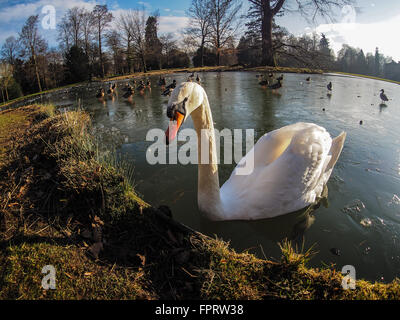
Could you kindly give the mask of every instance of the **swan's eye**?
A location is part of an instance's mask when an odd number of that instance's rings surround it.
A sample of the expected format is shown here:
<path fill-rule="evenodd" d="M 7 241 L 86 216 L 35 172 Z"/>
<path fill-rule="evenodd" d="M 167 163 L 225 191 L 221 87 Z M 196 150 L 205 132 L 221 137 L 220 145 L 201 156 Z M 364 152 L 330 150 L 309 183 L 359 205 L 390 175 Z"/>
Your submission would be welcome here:
<path fill-rule="evenodd" d="M 186 114 L 186 108 L 185 104 L 188 99 L 186 96 L 183 101 L 175 104 L 173 104 L 167 108 L 167 117 L 174 120 L 176 112 L 178 112 L 185 116 Z"/>

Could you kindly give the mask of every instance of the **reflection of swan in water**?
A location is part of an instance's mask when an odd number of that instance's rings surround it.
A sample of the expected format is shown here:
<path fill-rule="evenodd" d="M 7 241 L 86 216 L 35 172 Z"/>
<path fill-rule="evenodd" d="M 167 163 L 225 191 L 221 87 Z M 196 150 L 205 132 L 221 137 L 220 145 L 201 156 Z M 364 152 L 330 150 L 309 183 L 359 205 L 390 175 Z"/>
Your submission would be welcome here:
<path fill-rule="evenodd" d="M 319 202 L 306 208 L 286 215 L 273 218 L 254 221 L 219 221 L 213 222 L 203 217 L 200 220 L 201 230 L 208 234 L 215 234 L 227 241 L 235 239 L 233 245 L 241 249 L 254 248 L 258 247 L 261 243 L 268 243 L 269 240 L 271 246 L 275 247 L 277 243 L 285 239 L 292 241 L 299 244 L 303 241 L 306 231 L 312 226 L 316 219 L 315 213 L 319 210 L 321 203 L 327 208 L 327 188 L 326 186 L 323 195 Z M 269 256 L 271 253 L 267 248 L 263 248 L 267 250 L 266 254 Z"/>

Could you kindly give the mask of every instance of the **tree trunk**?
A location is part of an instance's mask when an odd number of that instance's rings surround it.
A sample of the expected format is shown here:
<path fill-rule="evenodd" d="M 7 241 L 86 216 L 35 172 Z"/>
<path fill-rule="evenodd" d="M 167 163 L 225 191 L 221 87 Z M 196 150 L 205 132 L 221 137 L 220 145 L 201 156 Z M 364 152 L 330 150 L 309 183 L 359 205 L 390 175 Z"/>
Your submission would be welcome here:
<path fill-rule="evenodd" d="M 9 97 L 8 90 L 7 86 L 8 88 L 7 84 L 5 87 L 6 97 L 7 101 L 9 101 Z"/>
<path fill-rule="evenodd" d="M 41 86 L 39 73 L 37 64 L 36 55 L 33 49 L 32 50 L 32 56 L 33 58 L 35 71 L 38 85 L 39 91 L 40 92 L 42 91 L 42 87 Z"/>
<path fill-rule="evenodd" d="M 262 37 L 262 65 L 267 66 L 275 66 L 274 54 L 273 47 L 272 37 L 273 15 L 271 10 L 269 1 L 265 1 L 263 9 L 262 30 L 261 29 Z"/>
<path fill-rule="evenodd" d="M 220 42 L 219 27 L 217 27 L 217 66 L 220 66 Z"/>
<path fill-rule="evenodd" d="M 147 72 L 146 63 L 145 59 L 144 54 L 141 54 L 142 65 L 143 67 L 143 72 L 145 73 Z"/>
<path fill-rule="evenodd" d="M 200 47 L 200 51 L 201 67 L 205 66 L 204 65 L 204 40 L 203 40 Z"/>
<path fill-rule="evenodd" d="M 220 66 L 220 43 L 219 34 L 217 37 L 217 66 Z"/>
<path fill-rule="evenodd" d="M 98 34 L 99 50 L 100 61 L 101 67 L 101 73 L 103 79 L 105 76 L 104 66 L 103 59 L 102 49 L 101 36 L 101 32 L 100 25 L 99 23 Z"/>
<path fill-rule="evenodd" d="M 131 58 L 131 50 L 130 41 L 128 38 L 127 49 L 127 59 L 128 69 L 128 73 L 131 74 L 132 63 Z"/>

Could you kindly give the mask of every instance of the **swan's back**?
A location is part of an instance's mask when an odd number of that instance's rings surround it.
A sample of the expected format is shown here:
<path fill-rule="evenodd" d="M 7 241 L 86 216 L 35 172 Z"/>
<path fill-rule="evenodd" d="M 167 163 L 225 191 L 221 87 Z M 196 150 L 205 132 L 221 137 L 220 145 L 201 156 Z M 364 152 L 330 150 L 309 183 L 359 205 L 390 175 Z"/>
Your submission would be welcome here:
<path fill-rule="evenodd" d="M 259 139 L 252 150 L 242 159 L 238 166 L 254 158 L 254 171 L 249 175 L 237 175 L 237 168 L 233 171 L 231 176 L 221 188 L 221 200 L 230 212 L 225 213 L 232 219 L 236 216 L 241 219 L 254 219 L 269 218 L 299 210 L 315 202 L 317 198 L 321 196 L 324 186 L 327 182 L 342 150 L 345 138 L 345 132 L 332 140 L 328 132 L 322 127 L 309 123 L 297 123 L 273 131 L 266 134 Z"/>

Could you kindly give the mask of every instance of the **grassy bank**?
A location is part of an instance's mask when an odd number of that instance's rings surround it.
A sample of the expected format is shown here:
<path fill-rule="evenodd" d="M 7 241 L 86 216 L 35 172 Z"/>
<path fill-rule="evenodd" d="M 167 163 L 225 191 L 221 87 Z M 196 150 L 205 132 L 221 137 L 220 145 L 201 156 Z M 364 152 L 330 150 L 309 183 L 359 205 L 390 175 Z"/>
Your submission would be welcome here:
<path fill-rule="evenodd" d="M 76 83 L 63 86 L 47 90 L 46 90 L 23 96 L 10 100 L 6 102 L 0 103 L 0 111 L 5 109 L 15 103 L 21 102 L 25 100 L 30 98 L 39 97 L 43 95 L 61 90 L 71 88 L 81 84 L 87 83 L 85 82 L 78 82 L 80 83 Z"/>
<path fill-rule="evenodd" d="M 400 281 L 387 284 L 358 281 L 356 290 L 342 290 L 342 275 L 333 268 L 313 269 L 307 267 L 307 261 L 313 255 L 311 251 L 299 253 L 287 242 L 281 243 L 282 259 L 277 262 L 257 258 L 248 252 L 237 253 L 224 241 L 207 237 L 180 224 L 170 218 L 171 213 L 167 207 L 154 208 L 140 199 L 126 177 L 125 169 L 102 156 L 91 137 L 90 117 L 82 112 L 57 113 L 52 106 L 30 106 L 0 112 L 0 211 L 0 299 L 277 299 L 398 299 L 400 295 Z M 49 264 L 56 267 L 56 290 L 41 289 L 42 267 Z"/>
<path fill-rule="evenodd" d="M 345 75 L 359 77 L 366 78 L 370 79 L 383 81 L 398 84 L 400 84 L 400 82 L 388 79 L 387 79 L 371 76 L 359 74 L 355 74 L 342 72 L 333 71 L 331 72 L 337 74 L 341 75 Z"/>
<path fill-rule="evenodd" d="M 217 72 L 249 71 L 260 72 L 266 72 L 289 73 L 295 73 L 318 74 L 322 74 L 324 71 L 320 70 L 305 68 L 301 68 L 279 67 L 246 67 L 237 65 L 239 66 L 225 66 L 205 67 L 187 68 L 167 69 L 150 71 L 146 73 L 136 73 L 122 76 L 110 77 L 102 81 L 114 81 L 128 79 L 136 77 L 141 77 L 155 75 L 161 75 L 177 73 Z"/>

